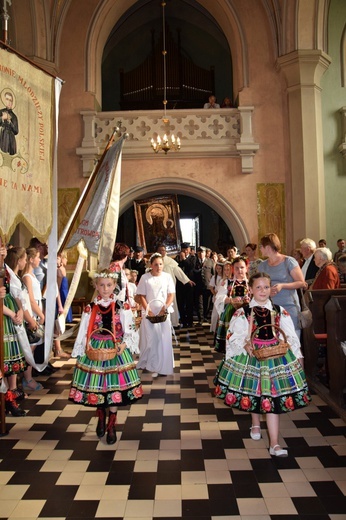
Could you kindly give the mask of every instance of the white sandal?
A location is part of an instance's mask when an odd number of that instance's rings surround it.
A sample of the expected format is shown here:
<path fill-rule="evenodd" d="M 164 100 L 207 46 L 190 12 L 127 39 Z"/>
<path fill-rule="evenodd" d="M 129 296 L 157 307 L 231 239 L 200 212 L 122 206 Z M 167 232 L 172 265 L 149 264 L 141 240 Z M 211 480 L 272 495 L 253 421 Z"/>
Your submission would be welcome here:
<path fill-rule="evenodd" d="M 250 429 L 250 436 L 252 440 L 256 440 L 256 441 L 261 439 L 261 430 L 260 426 L 251 426 Z M 258 429 L 260 431 L 256 433 L 255 434 L 252 430 L 254 429 Z"/>
<path fill-rule="evenodd" d="M 270 447 L 269 450 L 270 455 L 280 457 L 286 457 L 288 456 L 288 452 L 286 449 L 282 449 L 278 444 L 273 447 Z M 280 449 L 275 449 L 278 448 Z"/>

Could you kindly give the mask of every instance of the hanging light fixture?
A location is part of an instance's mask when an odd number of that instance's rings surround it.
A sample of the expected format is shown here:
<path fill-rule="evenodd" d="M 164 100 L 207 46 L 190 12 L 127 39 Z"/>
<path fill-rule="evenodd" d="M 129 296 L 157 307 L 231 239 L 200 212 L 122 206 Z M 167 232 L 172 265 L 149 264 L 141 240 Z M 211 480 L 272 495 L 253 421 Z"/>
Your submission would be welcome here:
<path fill-rule="evenodd" d="M 166 132 L 162 139 L 159 134 L 156 139 L 152 138 L 151 141 L 151 146 L 154 152 L 157 153 L 161 150 L 166 154 L 171 149 L 175 151 L 180 150 L 181 144 L 179 136 L 176 139 L 173 133 L 170 137 Z M 164 109 L 164 116 L 162 120 L 165 125 L 169 126 L 169 120 L 166 113 L 167 99 L 167 85 L 166 62 L 166 54 L 167 56 L 166 43 L 165 11 L 166 1 L 161 1 L 162 11 L 163 33 L 163 48 L 162 52 L 163 58 L 163 91 L 164 97 L 163 101 Z"/>

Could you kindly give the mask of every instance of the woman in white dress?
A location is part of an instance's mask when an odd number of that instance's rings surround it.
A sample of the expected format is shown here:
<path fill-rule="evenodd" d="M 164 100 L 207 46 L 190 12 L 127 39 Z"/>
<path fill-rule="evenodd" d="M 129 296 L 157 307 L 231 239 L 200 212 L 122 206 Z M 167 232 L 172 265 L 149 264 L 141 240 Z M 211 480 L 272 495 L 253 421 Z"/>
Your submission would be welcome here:
<path fill-rule="evenodd" d="M 32 317 L 41 325 L 44 325 L 45 317 L 43 310 L 41 286 L 39 281 L 34 273 L 34 269 L 38 267 L 40 263 L 40 252 L 34 248 L 29 248 L 26 250 L 27 254 L 27 263 L 25 268 L 22 272 L 22 280 L 27 289 L 31 308 Z M 36 382 L 29 373 L 29 378 L 22 380 L 23 388 L 28 391 L 32 391 L 39 390 L 43 388 L 41 384 Z M 30 345 L 33 349 L 45 342 L 43 338 L 36 343 Z M 33 367 L 29 367 L 30 372 Z"/>
<path fill-rule="evenodd" d="M 142 276 L 137 287 L 137 294 L 140 298 L 143 311 L 143 315 L 140 330 L 140 340 L 139 344 L 140 352 L 137 368 L 146 369 L 151 372 L 153 377 L 157 377 L 158 374 L 165 375 L 173 374 L 174 364 L 171 324 L 170 315 L 173 311 L 172 304 L 174 296 L 175 288 L 173 280 L 170 274 L 163 272 L 163 261 L 162 256 L 158 253 L 151 255 L 150 262 L 151 271 Z M 152 323 L 146 318 L 146 315 L 164 315 L 167 311 L 167 318 L 164 322 Z"/>

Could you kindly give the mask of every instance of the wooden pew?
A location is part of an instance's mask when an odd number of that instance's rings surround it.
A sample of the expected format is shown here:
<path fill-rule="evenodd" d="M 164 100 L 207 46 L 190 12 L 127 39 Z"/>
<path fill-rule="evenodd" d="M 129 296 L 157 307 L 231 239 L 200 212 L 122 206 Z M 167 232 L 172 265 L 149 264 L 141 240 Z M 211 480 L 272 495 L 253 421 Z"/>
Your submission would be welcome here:
<path fill-rule="evenodd" d="M 317 364 L 320 345 L 325 346 L 327 345 L 327 324 L 325 310 L 325 306 L 332 296 L 341 296 L 346 295 L 346 289 L 326 289 L 324 290 L 309 290 L 305 293 L 304 298 L 306 303 L 312 312 L 313 322 L 311 327 L 303 330 L 303 346 L 305 361 L 304 365 L 306 374 L 312 378 L 315 378 L 317 370 Z"/>
<path fill-rule="evenodd" d="M 325 306 L 327 325 L 327 354 L 329 374 L 329 381 L 330 395 L 339 406 L 345 407 L 344 392 L 346 385 L 346 357 L 341 346 L 341 342 L 346 342 L 346 296 L 332 296 Z"/>
<path fill-rule="evenodd" d="M 311 290 L 307 291 L 308 297 L 308 304 L 313 316 L 313 332 L 316 339 L 326 342 L 327 338 L 327 323 L 326 319 L 325 306 L 332 296 L 341 296 L 346 295 L 346 289 L 341 288 L 339 289 L 335 289 Z"/>

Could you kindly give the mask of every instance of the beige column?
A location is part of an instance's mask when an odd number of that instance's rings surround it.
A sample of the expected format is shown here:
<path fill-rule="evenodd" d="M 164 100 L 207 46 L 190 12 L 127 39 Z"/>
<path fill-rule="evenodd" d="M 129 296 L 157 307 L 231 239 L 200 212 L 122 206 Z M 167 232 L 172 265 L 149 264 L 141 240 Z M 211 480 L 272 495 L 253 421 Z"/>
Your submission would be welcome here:
<path fill-rule="evenodd" d="M 321 102 L 321 78 L 331 62 L 329 56 L 322 51 L 316 50 L 299 50 L 283 56 L 278 59 L 278 65 L 284 73 L 287 81 L 289 124 L 292 191 L 293 237 L 295 241 L 301 238 L 307 237 L 317 240 L 326 236 L 325 197 L 323 142 Z"/>

